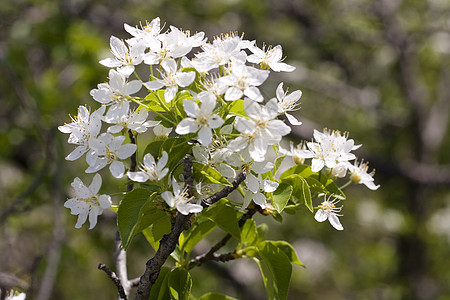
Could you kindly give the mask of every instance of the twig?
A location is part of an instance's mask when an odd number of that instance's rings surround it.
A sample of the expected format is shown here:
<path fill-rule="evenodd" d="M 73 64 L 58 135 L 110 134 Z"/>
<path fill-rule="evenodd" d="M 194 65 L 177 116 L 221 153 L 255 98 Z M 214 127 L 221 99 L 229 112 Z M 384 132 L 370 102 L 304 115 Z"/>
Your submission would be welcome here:
<path fill-rule="evenodd" d="M 184 230 L 188 229 L 191 225 L 189 221 L 191 214 L 185 215 L 178 213 L 170 233 L 166 235 L 161 239 L 159 247 L 154 257 L 147 262 L 145 272 L 141 277 L 139 282 L 136 296 L 136 300 L 147 300 L 149 296 L 151 288 L 157 279 L 161 268 L 170 255 L 175 249 L 180 235 Z M 184 159 L 183 174 L 185 180 L 185 184 L 187 188 L 188 196 L 191 197 L 193 193 L 193 164 L 190 155 L 186 155 Z"/>
<path fill-rule="evenodd" d="M 211 260 L 228 261 L 226 260 L 221 260 L 217 258 L 221 257 L 223 259 L 227 256 L 218 255 L 214 253 L 225 246 L 227 242 L 231 239 L 232 235 L 228 233 L 207 252 L 203 254 L 196 257 L 189 262 L 189 268 L 197 267 L 201 265 L 207 261 Z M 252 218 L 255 213 L 262 209 L 256 204 L 255 207 L 250 209 L 239 219 L 238 223 L 239 227 L 242 227 L 248 219 Z M 230 258 L 232 254 L 228 253 L 228 258 Z"/>
<path fill-rule="evenodd" d="M 233 191 L 238 188 L 239 185 L 245 180 L 246 176 L 246 171 L 241 171 L 243 172 L 239 173 L 232 183 L 232 186 L 227 186 L 223 188 L 223 189 L 204 200 L 201 203 L 203 207 L 207 207 L 211 205 L 221 199 L 227 196 Z"/>
<path fill-rule="evenodd" d="M 99 264 L 98 267 L 98 269 L 104 271 L 107 275 L 113 282 L 116 286 L 120 297 L 121 298 L 124 300 L 126 300 L 128 299 L 120 280 L 115 273 L 108 268 L 105 264 Z"/>

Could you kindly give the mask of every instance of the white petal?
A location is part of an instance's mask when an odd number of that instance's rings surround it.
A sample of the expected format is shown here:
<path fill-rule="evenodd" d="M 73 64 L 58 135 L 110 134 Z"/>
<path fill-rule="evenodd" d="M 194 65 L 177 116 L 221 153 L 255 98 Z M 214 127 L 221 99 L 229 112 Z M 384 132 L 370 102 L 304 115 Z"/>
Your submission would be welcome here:
<path fill-rule="evenodd" d="M 84 212 L 80 214 L 79 214 L 76 225 L 75 224 L 75 228 L 81 228 L 82 225 L 86 222 L 88 215 L 88 211 L 86 211 Z"/>
<path fill-rule="evenodd" d="M 235 128 L 240 132 L 249 135 L 253 134 L 256 129 L 257 125 L 256 124 L 253 120 L 246 119 L 242 117 L 238 117 L 239 118 L 236 118 Z"/>
<path fill-rule="evenodd" d="M 257 87 L 251 86 L 249 87 L 247 87 L 244 91 L 244 95 L 256 102 L 262 102 L 264 99 L 261 93 Z"/>
<path fill-rule="evenodd" d="M 285 115 L 291 124 L 295 126 L 300 125 L 303 123 L 299 121 L 293 116 L 294 115 L 288 114 L 286 111 Z"/>
<path fill-rule="evenodd" d="M 255 203 L 256 204 L 260 206 L 264 209 L 265 208 L 267 204 L 265 195 L 259 192 L 258 192 L 254 194 L 253 195 L 253 200 Z"/>
<path fill-rule="evenodd" d="M 201 212 L 203 208 L 201 205 L 195 204 L 186 203 L 182 203 L 178 205 L 177 204 L 177 209 L 181 214 L 186 215 L 190 214 L 191 213 L 197 213 Z"/>
<path fill-rule="evenodd" d="M 157 166 L 157 170 L 162 170 L 166 165 L 168 161 L 168 155 L 166 151 L 163 151 L 162 155 L 158 161 Z"/>
<path fill-rule="evenodd" d="M 83 146 L 79 146 L 73 150 L 69 155 L 67 155 L 65 159 L 69 161 L 73 161 L 79 158 L 85 153 L 88 151 L 87 147 Z"/>
<path fill-rule="evenodd" d="M 216 114 L 214 114 L 210 116 L 208 120 L 209 126 L 211 128 L 217 128 L 224 124 L 225 121 L 219 116 Z"/>
<path fill-rule="evenodd" d="M 259 190 L 260 184 L 259 186 L 259 181 L 257 177 L 251 173 L 249 173 L 246 178 L 245 181 L 246 184 L 248 189 L 254 193 L 255 193 Z"/>
<path fill-rule="evenodd" d="M 191 84 L 194 80 L 196 75 L 194 71 L 193 73 L 192 71 L 190 72 L 181 72 L 177 73 L 176 81 L 179 86 L 181 87 L 185 87 Z"/>
<path fill-rule="evenodd" d="M 200 109 L 203 115 L 210 115 L 214 109 L 216 105 L 216 97 L 211 93 L 203 93 L 201 99 L 200 97 L 201 104 L 202 102 L 201 107 Z"/>
<path fill-rule="evenodd" d="M 323 221 L 327 220 L 328 217 L 322 209 L 319 209 L 316 213 L 314 218 L 319 222 L 323 222 Z"/>
<path fill-rule="evenodd" d="M 125 65 L 127 66 L 119 67 L 118 66 L 117 71 L 127 77 L 128 77 L 134 72 L 135 68 L 133 65 Z"/>
<path fill-rule="evenodd" d="M 129 157 L 134 154 L 137 148 L 138 147 L 134 144 L 129 143 L 129 144 L 122 145 L 118 150 L 117 152 L 117 156 L 121 159 L 125 159 Z"/>
<path fill-rule="evenodd" d="M 244 100 L 244 110 L 247 115 L 251 118 L 255 119 L 259 119 L 261 118 L 262 110 L 259 104 L 251 100 L 246 100 L 248 99 Z"/>
<path fill-rule="evenodd" d="M 110 68 L 119 67 L 123 64 L 118 60 L 114 58 L 107 58 L 102 60 L 101 60 L 98 62 L 102 65 Z"/>
<path fill-rule="evenodd" d="M 283 121 L 279 120 L 272 120 L 268 122 L 267 129 L 271 134 L 271 135 L 275 137 L 284 136 L 290 133 L 291 132 L 291 128 L 284 123 Z"/>
<path fill-rule="evenodd" d="M 165 101 L 165 102 L 169 103 L 168 102 L 172 101 L 175 97 L 178 90 L 178 86 L 174 85 L 174 86 L 167 87 L 164 93 Z"/>
<path fill-rule="evenodd" d="M 200 117 L 200 109 L 197 104 L 193 101 L 192 100 L 184 99 L 183 102 L 183 107 L 186 113 L 189 117 L 195 118 Z"/>
<path fill-rule="evenodd" d="M 110 126 L 107 131 L 107 132 L 115 134 L 121 132 L 123 128 L 123 126 L 119 125 L 113 125 L 115 126 Z"/>
<path fill-rule="evenodd" d="M 169 206 L 169 207 L 173 207 L 175 203 L 174 202 L 174 197 L 172 193 L 173 192 L 167 191 L 166 191 L 162 193 L 161 196 Z"/>
<path fill-rule="evenodd" d="M 97 223 L 98 215 L 100 215 L 102 213 L 102 209 L 101 208 L 96 206 L 97 207 L 92 207 L 89 213 L 89 221 L 90 225 L 89 229 L 93 229 Z"/>
<path fill-rule="evenodd" d="M 240 136 L 235 139 L 232 140 L 228 145 L 228 149 L 235 152 L 239 152 L 245 149 L 248 145 L 248 139 L 242 136 Z"/>
<path fill-rule="evenodd" d="M 277 87 L 276 92 L 276 96 L 279 101 L 282 101 L 285 96 L 285 94 L 283 90 L 283 82 L 281 82 Z"/>
<path fill-rule="evenodd" d="M 277 189 L 279 184 L 277 182 L 269 180 L 263 180 L 262 184 L 264 192 L 273 192 Z"/>
<path fill-rule="evenodd" d="M 110 166 L 109 168 L 111 172 L 111 173 L 115 178 L 119 178 L 123 177 L 123 176 L 125 172 L 125 168 L 123 163 L 119 161 L 113 161 Z"/>
<path fill-rule="evenodd" d="M 124 94 L 127 95 L 131 95 L 138 92 L 141 88 L 142 86 L 142 82 L 139 80 L 134 80 L 129 82 L 128 82 L 125 87 Z"/>
<path fill-rule="evenodd" d="M 178 124 L 175 130 L 176 133 L 181 134 L 181 135 L 190 133 L 195 132 L 198 130 L 198 122 L 191 118 L 185 118 Z"/>
<path fill-rule="evenodd" d="M 328 219 L 331 225 L 337 230 L 342 230 L 344 229 L 339 220 L 337 216 L 333 214 L 332 213 L 329 217 L 328 215 Z"/>
<path fill-rule="evenodd" d="M 217 166 L 217 169 L 221 174 L 222 175 L 227 178 L 234 178 L 236 175 L 235 171 L 232 167 L 227 164 L 221 164 Z"/>
<path fill-rule="evenodd" d="M 240 99 L 243 95 L 244 94 L 243 91 L 235 87 L 229 87 L 225 93 L 225 97 L 224 97 L 226 101 L 234 101 Z"/>
<path fill-rule="evenodd" d="M 127 172 L 127 175 L 130 180 L 137 182 L 145 182 L 150 179 L 147 173 L 139 171 L 140 172 Z"/>
<path fill-rule="evenodd" d="M 154 81 L 150 81 L 142 84 L 148 89 L 151 90 L 156 90 L 162 88 L 164 85 L 164 83 L 159 80 L 152 80 Z"/>
<path fill-rule="evenodd" d="M 102 183 L 102 179 L 100 175 L 99 174 L 95 174 L 95 175 L 90 186 L 89 185 L 89 189 L 93 195 L 99 194 L 98 193 L 99 191 Z"/>
<path fill-rule="evenodd" d="M 212 138 L 212 132 L 210 128 L 206 126 L 204 126 L 199 130 L 198 135 L 198 139 L 200 143 L 204 146 L 208 146 L 211 142 Z"/>
<path fill-rule="evenodd" d="M 111 197 L 107 195 L 101 195 L 98 197 L 98 201 L 100 205 L 100 206 L 102 209 L 106 209 L 110 208 L 112 203 L 111 201 Z"/>
<path fill-rule="evenodd" d="M 311 166 L 311 171 L 315 173 L 320 171 L 325 165 L 324 161 L 319 159 L 312 159 Z"/>
<path fill-rule="evenodd" d="M 168 173 L 169 169 L 167 168 L 166 168 L 162 170 L 158 176 L 158 180 L 160 180 L 165 177 Z"/>

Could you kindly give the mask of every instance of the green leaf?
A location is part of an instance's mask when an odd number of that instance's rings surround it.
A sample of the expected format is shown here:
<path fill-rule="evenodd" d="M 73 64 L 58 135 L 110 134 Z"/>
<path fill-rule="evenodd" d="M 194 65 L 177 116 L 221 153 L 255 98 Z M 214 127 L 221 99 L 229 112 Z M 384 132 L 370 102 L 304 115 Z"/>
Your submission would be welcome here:
<path fill-rule="evenodd" d="M 234 207 L 229 204 L 227 200 L 221 198 L 220 200 L 208 208 L 203 214 L 218 225 L 220 228 L 229 233 L 235 238 L 240 239 L 240 229 L 238 223 L 239 216 L 237 211 Z"/>
<path fill-rule="evenodd" d="M 157 140 L 159 141 L 154 141 L 149 143 L 146 148 L 144 152 L 145 153 L 149 153 L 155 158 L 159 157 L 160 155 L 160 148 L 161 150 L 163 143 L 166 141 L 161 141 Z"/>
<path fill-rule="evenodd" d="M 258 235 L 257 228 L 256 230 L 256 225 L 253 219 L 248 219 L 244 224 L 241 231 L 241 243 L 248 245 L 254 245 L 257 239 Z"/>
<path fill-rule="evenodd" d="M 217 225 L 212 221 L 199 215 L 199 216 L 189 230 L 185 231 L 180 235 L 179 244 L 180 249 L 184 251 L 189 254 L 197 244 L 199 242 L 209 234 Z"/>
<path fill-rule="evenodd" d="M 170 299 L 169 291 L 167 281 L 168 283 L 168 276 L 170 272 L 170 268 L 166 267 L 162 267 L 156 281 L 153 285 L 150 291 L 150 294 L 149 299 L 153 299 L 162 300 Z"/>
<path fill-rule="evenodd" d="M 152 192 L 146 189 L 135 189 L 124 196 L 119 205 L 117 216 L 117 224 L 120 234 L 122 240 L 122 244 L 125 249 L 127 248 L 132 238 L 135 234 L 136 226 L 141 216 L 141 209 L 146 203 L 152 193 Z"/>
<path fill-rule="evenodd" d="M 277 188 L 273 193 L 273 205 L 277 211 L 277 212 L 281 213 L 284 209 L 288 202 L 291 197 L 293 191 L 293 187 L 289 184 L 284 182 L 281 182 Z"/>
<path fill-rule="evenodd" d="M 190 292 L 192 285 L 192 281 L 191 277 L 189 273 L 186 269 L 182 268 L 176 268 L 171 271 L 169 275 L 168 284 L 170 295 L 170 299 L 181 300 L 188 300 Z"/>
<path fill-rule="evenodd" d="M 264 223 L 257 226 L 257 232 L 258 236 L 257 243 L 264 241 L 266 235 L 269 229 L 267 225 L 267 224 L 264 224 Z"/>
<path fill-rule="evenodd" d="M 289 258 L 281 249 L 269 242 L 262 242 L 257 246 L 258 250 L 258 255 L 259 259 L 257 261 L 261 271 L 268 296 L 269 299 L 283 300 L 288 298 L 287 297 L 290 279 L 292 270 L 292 266 Z"/>
<path fill-rule="evenodd" d="M 310 166 L 300 164 L 290 168 L 284 172 L 280 176 L 280 181 L 287 177 L 294 174 L 298 175 L 304 178 L 313 185 L 310 187 L 316 191 L 323 192 L 325 188 L 325 193 L 330 193 L 335 195 L 341 198 L 345 199 L 346 197 L 342 190 L 335 184 L 333 180 L 328 178 L 325 174 L 321 173 L 313 173 Z M 324 188 L 320 187 L 320 183 Z"/>
<path fill-rule="evenodd" d="M 229 109 L 229 114 L 232 115 L 239 116 L 248 117 L 245 112 L 244 109 L 244 101 L 242 100 L 238 100 L 231 102 Z"/>
<path fill-rule="evenodd" d="M 304 203 L 307 208 L 312 212 L 314 212 L 312 202 L 311 193 L 308 184 L 305 179 L 301 176 L 296 174 L 292 174 L 282 179 L 282 182 L 284 182 L 291 185 L 293 189 L 292 194 L 294 196 Z"/>
<path fill-rule="evenodd" d="M 282 156 L 278 157 L 277 157 L 274 163 L 274 167 L 272 171 L 273 176 L 275 176 L 276 173 L 279 168 L 285 157 L 285 155 Z"/>
<path fill-rule="evenodd" d="M 201 296 L 198 300 L 238 300 L 238 299 L 230 297 L 225 295 L 214 293 L 209 293 Z"/>
<path fill-rule="evenodd" d="M 292 245 L 284 241 L 266 241 L 277 247 L 286 254 L 286 256 L 290 259 L 291 263 L 297 264 L 298 265 L 304 267 L 304 266 L 299 260 L 295 251 L 295 250 Z"/>
<path fill-rule="evenodd" d="M 194 162 L 193 164 L 194 170 L 194 175 L 195 179 L 199 182 L 210 183 L 225 185 L 231 186 L 231 185 L 226 178 L 222 176 L 220 172 L 210 166 Z"/>
<path fill-rule="evenodd" d="M 191 151 L 192 146 L 193 145 L 187 142 L 194 136 L 192 135 L 185 135 L 181 136 L 169 138 L 163 143 L 161 151 L 166 151 L 168 154 L 169 160 L 166 166 L 172 172 L 175 167 L 185 155 Z"/>
<path fill-rule="evenodd" d="M 171 227 L 171 223 L 170 218 L 167 214 L 163 214 L 166 216 L 161 216 L 161 218 L 155 220 L 152 225 L 151 225 L 142 231 L 144 235 L 147 240 L 155 250 L 156 251 L 158 250 L 159 246 L 159 242 L 165 234 L 166 234 L 170 233 Z"/>

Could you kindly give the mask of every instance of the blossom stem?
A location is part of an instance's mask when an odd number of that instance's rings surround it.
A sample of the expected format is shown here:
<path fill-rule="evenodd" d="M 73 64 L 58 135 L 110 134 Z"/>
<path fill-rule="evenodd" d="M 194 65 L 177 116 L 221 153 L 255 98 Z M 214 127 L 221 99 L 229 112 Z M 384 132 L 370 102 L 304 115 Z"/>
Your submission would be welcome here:
<path fill-rule="evenodd" d="M 349 186 L 352 182 L 352 180 L 350 180 L 344 184 L 338 188 L 342 189 L 341 190 Z"/>

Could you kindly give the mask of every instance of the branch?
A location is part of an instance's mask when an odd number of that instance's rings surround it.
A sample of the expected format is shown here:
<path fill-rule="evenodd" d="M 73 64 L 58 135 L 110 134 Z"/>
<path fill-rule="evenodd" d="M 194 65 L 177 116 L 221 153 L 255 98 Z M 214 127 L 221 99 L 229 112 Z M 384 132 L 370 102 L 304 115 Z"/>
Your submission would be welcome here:
<path fill-rule="evenodd" d="M 227 186 L 223 188 L 223 189 L 204 200 L 203 200 L 201 204 L 204 208 L 209 206 L 213 204 L 219 200 L 227 196 L 233 191 L 238 188 L 239 185 L 245 180 L 246 176 L 246 172 L 242 171 L 241 173 L 237 175 L 237 176 L 232 183 L 232 186 Z"/>
<path fill-rule="evenodd" d="M 149 296 L 151 288 L 157 279 L 161 268 L 170 255 L 175 249 L 180 235 L 184 230 L 188 229 L 191 225 L 189 221 L 191 214 L 185 215 L 178 213 L 173 226 L 171 232 L 163 237 L 160 242 L 159 247 L 154 257 L 147 262 L 145 271 L 139 281 L 136 297 L 136 300 L 147 300 Z M 193 185 L 194 181 L 193 174 L 193 164 L 190 155 L 186 155 L 184 159 L 183 174 L 188 193 L 188 197 L 192 197 L 193 193 Z"/>
<path fill-rule="evenodd" d="M 189 268 L 197 267 L 210 260 L 218 260 L 224 262 L 232 259 L 225 260 L 220 260 L 226 257 L 230 259 L 232 251 L 224 256 L 215 254 L 215 252 L 225 246 L 227 242 L 231 239 L 232 235 L 228 233 L 228 234 L 213 246 L 208 252 L 198 256 L 193 259 L 189 263 Z M 238 223 L 239 227 L 242 227 L 248 219 L 252 218 L 255 213 L 262 209 L 256 204 L 255 207 L 251 208 L 239 219 Z"/>
<path fill-rule="evenodd" d="M 105 264 L 99 264 L 97 268 L 103 271 L 104 271 L 113 282 L 116 286 L 120 297 L 124 300 L 126 300 L 128 299 L 120 280 L 115 273 L 108 268 Z"/>
<path fill-rule="evenodd" d="M 131 287 L 131 283 L 128 279 L 127 268 L 127 257 L 126 252 L 121 246 L 121 240 L 119 231 L 116 231 L 115 242 L 115 246 L 116 250 L 114 256 L 115 264 L 118 278 L 122 284 L 124 292 L 127 296 L 130 294 Z"/>

